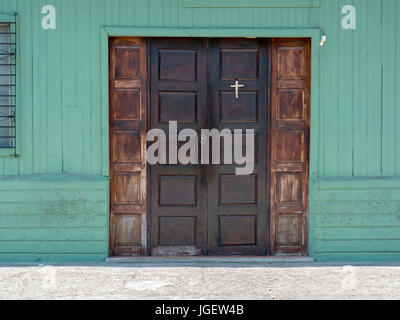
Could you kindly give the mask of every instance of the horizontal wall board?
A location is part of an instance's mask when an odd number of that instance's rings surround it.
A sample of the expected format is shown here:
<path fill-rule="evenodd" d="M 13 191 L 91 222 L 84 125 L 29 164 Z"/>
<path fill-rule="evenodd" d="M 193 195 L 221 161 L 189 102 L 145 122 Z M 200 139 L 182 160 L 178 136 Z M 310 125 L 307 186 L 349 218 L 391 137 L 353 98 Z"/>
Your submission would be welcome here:
<path fill-rule="evenodd" d="M 4 241 L 0 241 L 0 253 L 32 253 L 39 254 L 37 253 L 68 254 L 103 254 L 107 252 L 108 246 L 108 241 L 6 241 L 2 240 Z"/>
<path fill-rule="evenodd" d="M 109 207 L 106 201 L 102 202 L 96 201 L 97 202 L 81 201 L 70 202 L 64 201 L 48 201 L 44 202 L 0 202 L 0 216 L 18 216 L 23 215 L 27 217 L 30 216 L 35 216 L 42 215 L 40 216 L 54 215 L 59 217 L 62 216 L 71 216 L 75 217 L 80 216 L 90 216 L 94 215 L 103 216 L 108 216 Z M 105 192 L 105 197 L 108 195 Z"/>
<path fill-rule="evenodd" d="M 322 215 L 337 214 L 393 214 L 400 213 L 400 201 L 344 201 L 339 203 L 338 201 L 331 200 L 329 201 L 316 201 L 313 205 L 315 211 Z"/>
<path fill-rule="evenodd" d="M 320 8 L 320 0 L 184 0 L 184 7 L 187 8 Z"/>
<path fill-rule="evenodd" d="M 396 227 L 388 227 L 384 228 L 375 226 L 373 227 L 362 228 L 352 227 L 342 227 L 334 228 L 330 227 L 324 228 L 317 228 L 315 232 L 315 241 L 323 240 L 400 240 L 400 226 Z"/>
<path fill-rule="evenodd" d="M 315 253 L 314 258 L 319 262 L 343 262 L 347 263 L 356 262 L 366 262 L 370 263 L 375 262 L 379 263 L 392 262 L 396 262 L 396 268 L 400 259 L 400 253 L 391 253 L 393 252 L 385 253 L 368 253 L 352 252 L 350 253 Z"/>
<path fill-rule="evenodd" d="M 12 176 L 8 176 L 0 177 L 0 190 L 44 190 L 48 189 L 53 190 L 108 190 L 108 177 L 94 176 L 65 175 L 34 175 Z"/>
<path fill-rule="evenodd" d="M 339 177 L 335 178 L 314 178 L 313 181 L 314 185 L 317 190 L 343 190 L 366 189 L 400 189 L 400 178 L 398 177 L 377 178 L 361 177 Z"/>
<path fill-rule="evenodd" d="M 60 201 L 66 201 L 64 202 L 73 201 L 98 201 L 103 202 L 107 201 L 106 195 L 107 193 L 102 190 L 98 191 L 99 190 L 76 190 L 44 190 L 36 191 L 38 190 L 22 191 L 12 191 L 4 190 L 0 192 L 0 202 L 7 202 L 11 201 L 20 202 L 33 202 Z"/>
<path fill-rule="evenodd" d="M 326 190 L 320 191 L 315 193 L 314 198 L 315 201 L 380 201 L 384 202 L 395 201 L 400 201 L 400 189 L 394 189 L 384 188 L 386 189 L 362 190 L 356 189 L 351 191 L 342 189 L 338 190 Z"/>
<path fill-rule="evenodd" d="M 0 224 L 1 228 L 44 228 L 71 227 L 80 228 L 103 227 L 106 231 L 108 223 L 108 216 L 89 216 L 81 215 L 73 216 L 75 215 L 66 216 L 54 215 L 32 216 L 19 216 L 15 215 L 13 216 L 0 216 Z"/>
<path fill-rule="evenodd" d="M 312 219 L 311 226 L 312 256 L 318 261 L 400 261 L 400 178 L 370 178 L 362 177 L 326 178 L 322 177 L 311 181 L 312 198 L 310 209 Z"/>
<path fill-rule="evenodd" d="M 105 259 L 108 258 L 108 255 L 103 253 L 101 254 L 39 254 L 28 254 L 24 253 L 16 254 L 4 254 L 0 253 L 0 262 L 7 263 L 12 262 L 16 263 L 49 262 L 71 263 L 98 262 L 104 262 Z"/>
<path fill-rule="evenodd" d="M 41 229 L 37 228 L 32 229 L 28 228 L 8 228 L 6 229 L 0 228 L 0 241 L 6 240 L 7 241 L 108 241 L 108 235 L 104 227 L 92 228 L 79 227 L 75 228 L 64 228 L 45 228 Z"/>
<path fill-rule="evenodd" d="M 400 253 L 400 240 L 334 240 L 330 241 L 315 241 L 315 249 L 317 253 L 326 253 L 333 252 L 337 253 L 354 252 L 368 252 L 372 253 L 387 252 L 393 252 Z"/>
<path fill-rule="evenodd" d="M 381 215 L 373 214 L 366 215 L 362 214 L 361 215 L 355 214 L 342 214 L 320 215 L 316 215 L 314 219 L 315 219 L 314 224 L 316 228 L 321 227 L 374 227 L 400 227 L 400 213 L 398 214 L 379 214 Z"/>
<path fill-rule="evenodd" d="M 41 259 L 41 255 L 37 256 L 31 254 L 57 254 L 53 256 L 46 256 L 42 259 L 66 261 L 73 260 L 96 260 L 108 254 L 108 222 L 109 218 L 108 191 L 108 178 L 100 176 L 83 176 L 67 174 L 60 175 L 37 175 L 7 176 L 0 179 L 0 252 L 8 254 L 15 261 L 28 261 L 32 259 Z M 75 254 L 89 254 L 89 259 L 84 255 Z M 22 254 L 17 257 L 17 253 Z M 59 254 L 69 254 L 64 256 Z"/>

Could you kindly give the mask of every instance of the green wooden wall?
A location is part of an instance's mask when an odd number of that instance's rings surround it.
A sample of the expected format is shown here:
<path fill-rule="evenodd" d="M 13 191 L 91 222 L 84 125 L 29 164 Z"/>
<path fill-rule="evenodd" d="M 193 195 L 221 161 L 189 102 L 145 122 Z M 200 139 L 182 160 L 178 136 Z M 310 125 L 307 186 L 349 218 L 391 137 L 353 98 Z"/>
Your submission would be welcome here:
<path fill-rule="evenodd" d="M 94 261 L 103 260 L 107 257 L 108 241 L 108 178 L 88 176 L 87 177 L 65 174 L 63 175 L 48 175 L 4 177 L 0 182 L 0 262 L 51 261 Z"/>
<path fill-rule="evenodd" d="M 97 260 L 106 254 L 107 208 L 102 207 L 108 200 L 107 179 L 98 177 L 108 173 L 108 164 L 103 155 L 108 152 L 108 146 L 102 143 L 106 119 L 101 111 L 101 26 L 125 26 L 191 28 L 320 28 L 328 37 L 328 43 L 320 50 L 319 115 L 319 132 L 312 149 L 318 160 L 312 173 L 310 207 L 310 254 L 321 260 L 400 260 L 400 183 L 396 178 L 400 173 L 400 2 L 396 0 L 320 0 L 320 8 L 184 8 L 184 0 L 0 0 L 0 13 L 18 12 L 18 141 L 20 154 L 18 158 L 0 157 L 0 208 L 0 260 L 10 260 L 37 259 L 67 259 L 64 254 L 82 254 Z M 57 9 L 57 30 L 44 31 L 41 26 L 41 8 L 49 3 Z M 341 7 L 353 4 L 357 11 L 357 30 L 343 30 L 341 26 Z M 89 214 L 100 218 L 96 223 L 86 218 Z M 34 183 L 33 175 L 41 175 L 40 183 Z M 77 188 L 73 193 L 68 186 L 69 183 Z"/>
<path fill-rule="evenodd" d="M 311 220 L 312 256 L 319 261 L 366 261 L 370 262 L 389 261 L 400 261 L 400 178 L 389 178 L 385 179 L 379 178 L 370 179 L 362 178 L 323 178 L 313 180 L 311 194 Z"/>

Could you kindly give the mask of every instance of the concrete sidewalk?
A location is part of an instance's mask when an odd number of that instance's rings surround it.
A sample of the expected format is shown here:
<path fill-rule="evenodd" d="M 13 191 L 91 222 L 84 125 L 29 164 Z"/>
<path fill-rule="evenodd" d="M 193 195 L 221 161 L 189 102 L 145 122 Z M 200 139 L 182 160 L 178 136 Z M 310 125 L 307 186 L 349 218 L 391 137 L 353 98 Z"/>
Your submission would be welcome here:
<path fill-rule="evenodd" d="M 88 265 L 0 265 L 0 299 L 212 299 L 261 299 L 266 300 L 277 299 L 400 299 L 400 264 L 370 265 L 332 265 L 312 263 L 302 264 L 239 264 L 216 263 L 198 264 L 176 264 L 172 263 L 162 264 L 116 264 L 105 263 Z"/>

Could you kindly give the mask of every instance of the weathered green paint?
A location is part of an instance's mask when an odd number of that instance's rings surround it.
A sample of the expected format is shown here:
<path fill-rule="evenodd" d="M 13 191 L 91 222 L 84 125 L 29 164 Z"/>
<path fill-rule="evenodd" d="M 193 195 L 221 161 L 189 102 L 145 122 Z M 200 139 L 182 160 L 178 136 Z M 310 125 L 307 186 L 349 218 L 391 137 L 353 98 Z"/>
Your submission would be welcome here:
<path fill-rule="evenodd" d="M 230 1 L 218 0 L 219 8 L 184 8 L 200 1 L 170 0 L 0 0 L 0 18 L 18 12 L 18 158 L 9 157 L 6 151 L 0 155 L 0 209 L 0 261 L 64 260 L 79 261 L 100 260 L 107 256 L 108 238 L 108 178 L 108 164 L 107 62 L 107 48 L 104 39 L 110 34 L 135 35 L 131 32 L 142 32 L 141 35 L 166 36 L 179 33 L 183 36 L 274 36 L 316 36 L 314 29 L 329 36 L 325 47 L 313 47 L 311 172 L 310 193 L 310 255 L 322 261 L 364 260 L 371 261 L 400 261 L 400 182 L 400 124 L 400 4 L 398 0 L 344 0 L 295 1 L 311 7 L 293 8 L 293 1 L 279 1 L 285 8 L 272 8 L 277 1 L 264 1 L 262 7 L 231 8 L 223 6 Z M 44 31 L 41 27 L 41 8 L 49 3 L 57 8 L 57 30 Z M 357 30 L 342 30 L 341 25 L 341 7 L 353 4 L 357 11 Z"/>
<path fill-rule="evenodd" d="M 313 256 L 320 261 L 350 260 L 379 261 L 399 261 L 400 229 L 400 178 L 321 178 L 313 180 L 313 197 L 310 209 L 313 216 Z"/>
<path fill-rule="evenodd" d="M 18 261 L 69 260 L 80 261 L 95 260 L 100 261 L 107 257 L 108 239 L 108 179 L 103 177 L 64 174 L 60 175 L 35 175 L 7 176 L 0 179 L 0 261 Z"/>

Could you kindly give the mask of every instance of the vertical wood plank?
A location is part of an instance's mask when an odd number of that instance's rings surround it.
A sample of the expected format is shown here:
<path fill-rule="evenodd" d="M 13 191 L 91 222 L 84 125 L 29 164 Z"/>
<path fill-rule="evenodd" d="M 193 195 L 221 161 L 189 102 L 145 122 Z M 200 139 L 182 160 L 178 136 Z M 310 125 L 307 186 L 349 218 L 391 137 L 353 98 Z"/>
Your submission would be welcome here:
<path fill-rule="evenodd" d="M 102 162 L 98 160 L 102 158 L 102 134 L 101 119 L 101 81 L 102 77 L 101 70 L 98 59 L 92 58 L 98 55 L 101 56 L 99 53 L 101 47 L 100 38 L 100 33 L 101 31 L 99 27 L 105 20 L 105 0 L 91 0 L 90 9 L 91 7 L 90 42 L 90 66 L 91 73 L 90 80 L 91 104 L 90 119 L 91 135 L 92 143 L 89 147 L 91 151 L 92 156 L 90 165 L 92 174 L 97 174 L 102 173 Z"/>
<path fill-rule="evenodd" d="M 353 52 L 354 35 L 356 31 L 350 30 L 351 31 L 339 30 L 339 50 L 338 54 L 339 60 L 338 70 L 339 74 L 338 91 L 338 121 L 339 127 L 338 131 L 339 135 L 338 144 L 338 170 L 336 174 L 339 176 L 352 176 L 353 172 L 352 164 L 353 142 L 352 128 L 353 122 L 353 99 L 352 95 L 353 89 L 353 65 L 354 59 Z M 342 0 L 340 3 L 339 9 L 348 3 Z"/>
<path fill-rule="evenodd" d="M 81 133 L 82 129 L 81 116 L 79 113 L 76 97 L 77 84 L 76 83 L 77 73 L 76 62 L 76 48 L 75 39 L 77 30 L 75 21 L 69 17 L 76 15 L 76 0 L 62 1 L 62 7 L 61 12 L 63 24 L 62 35 L 62 45 L 63 49 L 62 62 L 62 91 L 63 107 L 62 111 L 63 125 L 63 172 L 81 172 L 73 165 L 77 162 L 77 157 L 82 157 L 82 154 L 74 154 L 74 151 L 79 150 L 79 146 L 82 141 Z"/>
<path fill-rule="evenodd" d="M 396 140 L 395 138 L 396 144 L 396 176 L 400 176 L 400 113 L 399 109 L 400 103 L 400 40 L 396 37 L 396 49 L 395 47 L 396 53 L 396 69 L 395 67 L 396 73 L 396 77 L 395 81 L 396 85 L 396 127 L 395 132 Z M 400 34 L 400 23 L 398 19 L 396 19 L 396 24 L 394 28 L 397 35 Z M 398 2 L 396 2 L 396 17 L 400 17 L 400 6 Z"/>
<path fill-rule="evenodd" d="M 381 51 L 382 49 L 381 34 L 382 23 L 381 18 L 381 1 L 368 0 L 368 33 L 369 37 L 368 42 L 368 90 L 367 94 L 368 98 L 368 176 L 381 176 L 382 172 L 382 151 L 381 140 L 382 128 L 381 124 L 382 118 L 381 110 L 382 106 L 382 56 Z"/>
<path fill-rule="evenodd" d="M 383 75 L 382 79 L 383 81 L 382 86 L 383 90 L 382 95 L 382 152 L 382 175 L 387 176 L 395 176 L 396 172 L 396 148 L 393 148 L 396 144 L 395 134 L 396 130 L 396 69 L 397 65 L 396 56 L 396 44 L 398 36 L 395 32 L 396 18 L 397 20 L 395 8 L 398 2 L 391 0 L 388 1 L 383 1 L 383 15 L 385 18 L 382 22 L 383 26 L 382 27 L 382 51 L 383 55 L 382 60 Z"/>
<path fill-rule="evenodd" d="M 77 104 L 81 110 L 82 118 L 82 125 L 83 127 L 81 131 L 82 135 L 81 139 L 82 143 L 81 151 L 82 173 L 87 174 L 92 171 L 90 167 L 91 163 L 91 148 L 92 142 L 90 130 L 90 80 L 89 78 L 91 73 L 90 56 L 86 54 L 82 55 L 83 52 L 90 52 L 90 30 L 91 18 L 90 1 L 86 1 L 80 2 L 76 12 L 77 18 L 76 53 L 78 76 L 76 80 L 77 84 Z"/>
<path fill-rule="evenodd" d="M 326 65 L 321 68 L 329 68 L 325 78 L 321 79 L 321 82 L 326 81 L 326 90 L 322 96 L 325 96 L 324 111 L 325 115 L 325 124 L 324 128 L 325 142 L 324 149 L 325 147 L 324 158 L 325 162 L 324 169 L 324 176 L 335 176 L 337 171 L 338 149 L 338 143 L 337 139 L 338 135 L 338 121 L 333 121 L 330 119 L 337 119 L 338 115 L 338 85 L 339 81 L 337 72 L 331 72 L 331 70 L 338 70 L 338 58 L 339 54 L 338 49 L 338 30 L 340 27 L 339 22 L 340 24 L 339 16 L 331 14 L 327 18 L 326 33 L 329 34 L 329 53 L 326 53 L 328 58 L 325 62 Z M 328 3 L 327 10 L 331 12 L 338 12 L 339 8 L 338 3 L 333 1 Z"/>
<path fill-rule="evenodd" d="M 19 160 L 20 162 L 20 174 L 29 174 L 33 173 L 33 120 L 33 88 L 32 80 L 33 76 L 33 54 L 32 50 L 33 44 L 33 24 L 32 20 L 33 10 L 33 2 L 30 1 L 18 0 L 18 6 L 20 19 L 18 27 L 20 31 L 19 34 L 19 54 L 18 59 L 20 75 L 18 81 L 20 85 L 18 90 L 23 90 L 23 94 L 19 93 L 20 100 L 18 101 L 17 112 L 20 112 L 19 119 L 21 120 L 19 129 L 20 135 L 19 137 L 22 155 Z"/>
<path fill-rule="evenodd" d="M 368 176 L 368 97 L 366 93 L 368 89 L 368 68 L 364 67 L 368 64 L 368 43 L 369 39 L 368 26 L 368 5 L 367 1 L 358 0 L 356 4 L 358 9 L 358 25 L 357 29 L 358 35 L 355 40 L 355 44 L 357 48 L 356 54 L 359 59 L 355 59 L 356 74 L 355 83 L 355 88 L 353 93 L 354 97 L 354 120 L 353 124 L 354 148 L 354 176 Z"/>
<path fill-rule="evenodd" d="M 47 135 L 48 128 L 47 113 L 47 85 L 47 74 L 45 66 L 47 57 L 46 42 L 46 35 L 39 22 L 41 21 L 41 6 L 44 5 L 44 0 L 39 0 L 34 8 L 33 17 L 34 21 L 32 26 L 33 32 L 33 110 L 34 146 L 34 174 L 42 174 L 47 173 L 48 154 Z"/>
<path fill-rule="evenodd" d="M 59 125 L 62 123 L 62 69 L 60 58 L 62 54 L 62 42 L 61 38 L 63 25 L 62 16 L 59 16 L 57 21 L 57 29 L 55 30 L 46 31 L 47 39 L 47 84 L 48 90 L 47 94 L 48 108 L 47 138 L 48 144 L 48 172 L 53 174 L 62 172 L 62 158 L 63 154 L 62 149 L 62 126 Z M 60 13 L 61 5 L 61 0 L 57 0 L 52 3 Z"/>

